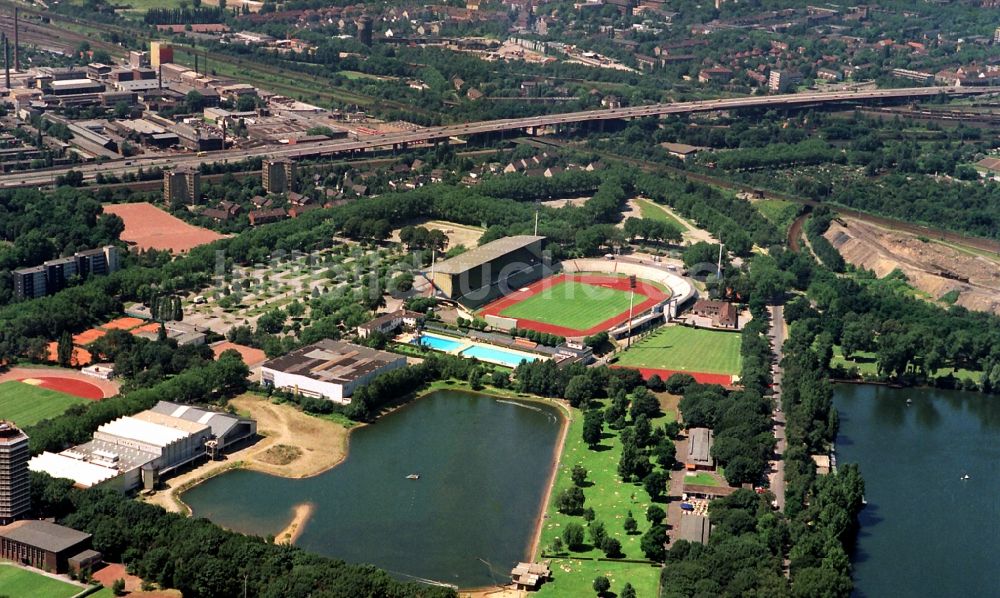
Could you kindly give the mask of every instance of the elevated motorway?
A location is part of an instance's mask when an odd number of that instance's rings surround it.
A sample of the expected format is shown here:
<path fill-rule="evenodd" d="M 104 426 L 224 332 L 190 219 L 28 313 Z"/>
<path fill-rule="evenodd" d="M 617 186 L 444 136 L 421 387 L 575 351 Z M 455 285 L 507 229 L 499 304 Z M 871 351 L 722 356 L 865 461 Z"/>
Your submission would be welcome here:
<path fill-rule="evenodd" d="M 413 131 L 379 134 L 358 139 L 334 140 L 303 145 L 226 150 L 213 152 L 208 155 L 156 156 L 122 159 L 79 165 L 73 168 L 83 174 L 86 181 L 94 178 L 97 173 L 120 175 L 142 169 L 156 168 L 197 167 L 203 162 L 236 162 L 255 157 L 296 159 L 360 153 L 386 149 L 403 149 L 412 144 L 442 142 L 452 138 L 512 131 L 520 132 L 559 126 L 667 115 L 754 108 L 784 108 L 840 103 L 858 104 L 877 101 L 933 97 L 941 94 L 955 96 L 1000 93 L 999 87 L 920 87 L 850 92 L 821 92 L 655 104 L 626 108 L 595 110 L 512 119 L 503 119 L 433 127 L 420 128 Z M 44 186 L 52 184 L 72 168 L 60 167 L 0 175 L 0 188 Z"/>

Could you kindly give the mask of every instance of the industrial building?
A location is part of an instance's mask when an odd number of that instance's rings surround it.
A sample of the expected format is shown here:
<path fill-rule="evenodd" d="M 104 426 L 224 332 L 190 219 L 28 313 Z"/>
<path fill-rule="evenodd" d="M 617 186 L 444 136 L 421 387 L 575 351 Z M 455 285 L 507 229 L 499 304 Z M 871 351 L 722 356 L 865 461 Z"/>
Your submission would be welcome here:
<path fill-rule="evenodd" d="M 192 205 L 197 204 L 201 197 L 201 174 L 196 170 L 188 168 L 180 168 L 163 172 L 163 192 L 164 202 L 169 204 L 175 201 L 188 203 Z"/>
<path fill-rule="evenodd" d="M 256 436 L 256 422 L 230 414 L 162 401 L 153 408 L 134 415 L 119 418 L 99 427 L 91 441 L 59 453 L 46 452 L 31 459 L 28 465 L 31 470 L 44 472 L 54 477 L 71 479 L 81 488 L 99 486 L 127 492 L 140 487 L 154 488 L 162 476 L 204 457 L 218 458 L 225 449 Z"/>
<path fill-rule="evenodd" d="M 498 239 L 436 264 L 432 265 L 432 279 L 436 288 L 444 297 L 458 301 L 469 307 L 476 307 L 502 295 L 507 291 L 515 290 L 539 279 L 545 274 L 546 264 L 542 254 L 545 237 L 539 236 L 522 235 Z"/>
<path fill-rule="evenodd" d="M 325 339 L 314 344 L 301 348 L 286 355 L 265 362 L 261 367 L 261 382 L 268 386 L 315 398 L 324 398 L 340 404 L 348 404 L 354 391 L 379 375 L 406 366 L 406 357 L 345 342 Z"/>
<path fill-rule="evenodd" d="M 149 59 L 150 65 L 154 68 L 158 68 L 163 64 L 172 63 L 174 58 L 172 45 L 166 42 L 160 41 L 151 41 L 150 46 Z"/>
<path fill-rule="evenodd" d="M 297 167 L 293 161 L 286 159 L 281 159 L 277 160 L 265 160 L 262 165 L 262 183 L 266 192 L 271 193 L 283 193 L 296 191 L 296 187 Z"/>
<path fill-rule="evenodd" d="M 7 524 L 25 515 L 30 510 L 30 480 L 28 462 L 30 456 L 29 437 L 12 423 L 0 420 L 0 524 Z"/>
<path fill-rule="evenodd" d="M 22 520 L 0 528 L 0 558 L 54 573 L 65 573 L 74 563 L 73 569 L 100 561 L 100 553 L 90 550 L 92 535 L 68 527 L 45 521 L 33 520 Z"/>
<path fill-rule="evenodd" d="M 73 278 L 85 279 L 91 276 L 103 276 L 117 271 L 120 266 L 120 256 L 118 247 L 110 245 L 103 247 L 74 253 L 74 255 L 47 261 L 39 266 L 14 270 L 12 274 L 14 286 L 15 296 L 20 299 L 36 298 L 56 293 L 66 287 Z"/>

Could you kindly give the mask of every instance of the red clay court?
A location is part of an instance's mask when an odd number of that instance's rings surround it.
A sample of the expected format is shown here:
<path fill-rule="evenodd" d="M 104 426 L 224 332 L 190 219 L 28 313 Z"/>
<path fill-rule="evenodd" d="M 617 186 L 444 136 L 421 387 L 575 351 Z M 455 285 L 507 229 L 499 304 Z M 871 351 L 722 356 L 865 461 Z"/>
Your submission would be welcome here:
<path fill-rule="evenodd" d="M 175 252 L 186 252 L 193 248 L 226 237 L 210 230 L 191 225 L 147 202 L 124 204 L 109 204 L 103 206 L 105 212 L 119 216 L 124 221 L 124 230 L 120 238 L 142 249 L 169 250 Z"/>
<path fill-rule="evenodd" d="M 35 385 L 55 391 L 90 400 L 99 400 L 116 395 L 119 388 L 118 383 L 85 375 L 75 370 L 51 368 L 14 367 L 6 372 L 0 373 L 0 383 L 13 380 L 20 381 L 30 380 Z"/>
<path fill-rule="evenodd" d="M 481 316 L 490 315 L 517 319 L 517 327 L 567 337 L 587 336 L 610 329 L 628 321 L 630 284 L 628 277 L 596 274 L 562 274 L 543 279 L 487 305 L 480 312 Z M 636 285 L 633 315 L 637 315 L 668 299 L 670 294 L 657 286 L 639 279 Z"/>

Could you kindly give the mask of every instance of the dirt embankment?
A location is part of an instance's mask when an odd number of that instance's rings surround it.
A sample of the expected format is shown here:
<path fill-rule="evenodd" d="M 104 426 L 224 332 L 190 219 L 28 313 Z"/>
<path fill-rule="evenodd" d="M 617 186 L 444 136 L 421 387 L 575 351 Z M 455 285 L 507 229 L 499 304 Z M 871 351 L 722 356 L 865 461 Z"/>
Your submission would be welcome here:
<path fill-rule="evenodd" d="M 303 478 L 318 475 L 339 464 L 347 455 L 349 430 L 342 425 L 305 414 L 289 405 L 278 405 L 256 395 L 246 394 L 231 400 L 231 404 L 241 413 L 247 413 L 258 422 L 258 433 L 262 438 L 252 445 L 228 455 L 225 461 L 211 461 L 165 481 L 166 488 L 144 500 L 173 512 L 188 512 L 187 507 L 181 502 L 179 494 L 200 482 L 233 467 L 244 467 L 273 475 L 290 478 Z M 309 516 L 309 512 L 301 513 L 297 506 L 295 522 L 299 521 L 301 529 Z"/>
<path fill-rule="evenodd" d="M 935 299 L 939 299 L 954 291 L 958 293 L 956 304 L 974 310 L 1000 314 L 1000 256 L 993 258 L 978 254 L 975 250 L 963 251 L 933 240 L 923 240 L 911 234 L 885 229 L 851 218 L 845 218 L 842 223 L 833 222 L 825 236 L 849 263 L 874 271 L 880 278 L 898 269 L 905 273 L 911 285 Z"/>

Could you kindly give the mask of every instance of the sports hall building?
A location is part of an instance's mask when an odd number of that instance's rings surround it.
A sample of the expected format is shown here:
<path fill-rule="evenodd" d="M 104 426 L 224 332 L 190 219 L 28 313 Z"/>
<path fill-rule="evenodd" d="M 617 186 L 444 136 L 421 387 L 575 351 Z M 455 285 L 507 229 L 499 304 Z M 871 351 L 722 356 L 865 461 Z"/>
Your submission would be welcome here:
<path fill-rule="evenodd" d="M 470 308 L 478 307 L 509 292 L 520 288 L 542 278 L 548 269 L 543 252 L 545 236 L 520 235 L 498 239 L 433 265 L 433 282 L 439 293 L 446 298 L 458 301 Z"/>

